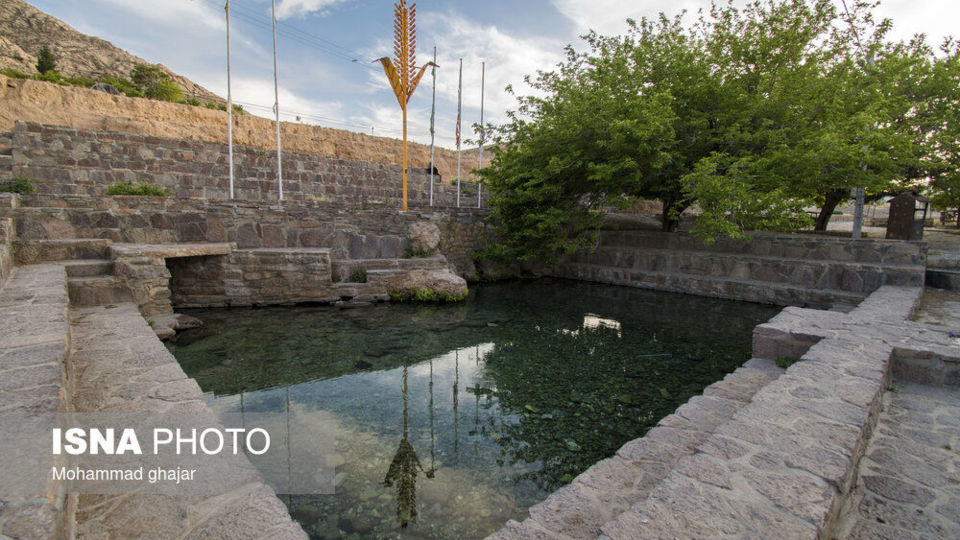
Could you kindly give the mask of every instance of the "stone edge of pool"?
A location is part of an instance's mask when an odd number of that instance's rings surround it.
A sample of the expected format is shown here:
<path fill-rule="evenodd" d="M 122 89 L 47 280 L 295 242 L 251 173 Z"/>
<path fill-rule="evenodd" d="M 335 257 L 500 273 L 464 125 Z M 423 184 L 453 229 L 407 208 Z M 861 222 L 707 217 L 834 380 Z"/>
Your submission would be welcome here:
<path fill-rule="evenodd" d="M 126 302 L 105 306 L 80 308 L 69 306 L 66 271 L 63 264 L 16 266 L 0 292 L 0 303 L 5 315 L 0 321 L 0 371 L 11 371 L 0 388 L 0 412 L 52 417 L 50 413 L 91 412 L 158 413 L 201 413 L 217 423 L 196 381 L 188 377 L 141 315 L 136 303 Z M 44 497 L 3 497 L 0 501 L 0 529 L 4 538 L 72 538 L 79 535 L 116 537 L 268 538 L 303 539 L 307 537 L 269 486 L 265 485 L 245 456 L 222 456 L 223 467 L 241 476 L 232 492 L 212 496 L 190 495 L 79 495 L 66 492 L 65 484 L 51 481 Z M 60 464 L 51 456 L 50 466 Z"/>
<path fill-rule="evenodd" d="M 789 307 L 754 330 L 753 359 L 664 418 L 644 437 L 627 443 L 612 457 L 601 461 L 530 510 L 531 517 L 521 523 L 511 521 L 493 538 L 616 538 L 777 534 L 801 538 L 829 536 L 853 486 L 857 465 L 872 432 L 892 372 L 922 382 L 960 381 L 960 353 L 949 339 L 947 329 L 907 321 L 922 296 L 923 288 L 884 286 L 848 314 Z M 78 412 L 85 410 L 83 376 L 76 371 L 84 344 L 96 343 L 113 398 L 107 404 L 88 393 L 89 405 L 119 410 L 127 399 L 139 409 L 174 405 L 207 410 L 199 388 L 164 347 L 131 302 L 99 308 L 68 308 L 64 266 L 48 264 L 17 267 L 0 293 L 0 303 L 14 310 L 0 341 L 0 353 L 23 356 L 24 369 L 40 370 L 45 382 L 25 389 L 3 388 L 8 397 L 24 398 L 20 404 L 6 400 L 4 410 L 26 407 Z M 192 532 L 237 538 L 264 533 L 273 537 L 304 538 L 303 530 L 291 520 L 272 490 L 261 483 L 239 493 L 222 496 Z M 0 507 L 4 534 L 16 523 L 28 529 L 42 513 L 43 530 L 74 533 L 76 500 L 51 485 L 50 497 Z M 127 512 L 112 508 L 127 524 L 132 513 L 163 512 L 163 505 L 129 503 Z M 124 354 L 151 358 L 150 366 L 124 364 Z M 784 358 L 799 360 L 784 372 L 773 361 Z M 145 396 L 140 390 L 144 384 L 153 385 Z M 241 523 L 256 527 L 242 533 Z M 110 348 L 111 339 L 124 345 Z"/>
<path fill-rule="evenodd" d="M 892 375 L 915 382 L 951 385 L 960 381 L 960 350 L 951 343 L 948 329 L 908 321 L 922 298 L 923 288 L 883 286 L 848 314 L 790 307 L 754 330 L 753 360 L 665 418 L 644 437 L 625 444 L 614 457 L 599 462 L 529 511 L 531 517 L 522 522 L 511 521 L 489 538 L 591 538 L 760 537 L 819 538 L 838 533 L 838 519 L 847 509 L 859 462 L 879 417 L 883 396 Z M 779 376 L 774 375 L 776 359 L 798 360 Z"/>

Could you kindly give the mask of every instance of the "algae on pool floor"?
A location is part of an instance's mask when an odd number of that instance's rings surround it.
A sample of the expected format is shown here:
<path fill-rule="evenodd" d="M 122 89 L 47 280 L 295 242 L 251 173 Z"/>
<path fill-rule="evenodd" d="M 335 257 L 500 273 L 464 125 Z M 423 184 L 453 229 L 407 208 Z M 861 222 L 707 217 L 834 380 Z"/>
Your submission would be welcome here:
<path fill-rule="evenodd" d="M 594 463 L 611 455 L 624 443 L 639 436 L 694 395 L 749 359 L 752 329 L 778 312 L 774 307 L 562 280 L 544 280 L 477 286 L 465 304 L 440 306 L 387 305 L 343 311 L 328 307 L 198 310 L 188 312 L 204 321 L 205 327 L 183 333 L 169 346 L 187 373 L 198 381 L 217 412 L 276 412 L 292 409 L 309 427 L 312 414 L 336 421 L 336 495 L 280 495 L 311 537 L 404 536 L 414 538 L 482 537 L 500 528 L 507 519 L 523 519 L 527 509 Z"/>

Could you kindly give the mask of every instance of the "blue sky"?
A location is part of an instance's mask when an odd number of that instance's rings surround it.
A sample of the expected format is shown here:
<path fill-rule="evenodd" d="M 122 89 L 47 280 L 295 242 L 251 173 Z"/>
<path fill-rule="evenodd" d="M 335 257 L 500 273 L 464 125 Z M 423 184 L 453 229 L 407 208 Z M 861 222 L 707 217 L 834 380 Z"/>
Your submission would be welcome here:
<path fill-rule="evenodd" d="M 708 0 L 496 0 L 474 1 L 424 0 L 418 2 L 418 63 L 427 62 L 435 45 L 438 49 L 437 96 L 437 144 L 453 148 L 456 117 L 458 58 L 464 58 L 464 135 L 471 123 L 479 121 L 481 62 L 486 62 L 486 121 L 502 121 L 515 102 L 503 89 L 508 83 L 523 92 L 523 76 L 553 66 L 562 59 L 565 44 L 578 44 L 578 36 L 591 28 L 609 34 L 624 32 L 626 18 L 655 17 L 661 10 L 671 15 L 684 8 L 692 12 L 709 5 Z M 283 119 L 338 128 L 399 138 L 401 112 L 380 68 L 372 60 L 392 53 L 392 4 L 391 0 L 277 0 L 279 24 L 280 105 Z M 224 0 L 27 0 L 32 4 L 84 32 L 104 39 L 151 62 L 160 63 L 219 94 L 226 96 Z M 274 100 L 270 0 L 231 0 L 232 80 L 234 99 L 253 113 L 268 116 Z M 960 3 L 956 0 L 886 0 L 877 14 L 894 19 L 894 38 L 905 38 L 922 31 L 936 42 L 955 30 L 950 27 L 960 20 Z M 410 140 L 429 142 L 431 81 L 428 73 L 410 103 Z"/>

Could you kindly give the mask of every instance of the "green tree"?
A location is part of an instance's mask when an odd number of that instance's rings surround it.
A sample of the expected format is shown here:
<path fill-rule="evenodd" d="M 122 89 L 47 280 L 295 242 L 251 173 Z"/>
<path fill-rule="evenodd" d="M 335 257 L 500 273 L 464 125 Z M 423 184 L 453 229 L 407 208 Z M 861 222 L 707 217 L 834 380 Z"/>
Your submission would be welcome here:
<path fill-rule="evenodd" d="M 147 98 L 173 102 L 180 101 L 183 95 L 182 90 L 159 65 L 136 64 L 131 73 L 131 80 L 134 86 Z"/>
<path fill-rule="evenodd" d="M 36 68 L 40 74 L 45 74 L 48 72 L 56 70 L 56 66 L 57 58 L 49 47 L 48 45 L 44 45 L 41 49 L 38 55 L 38 61 L 36 65 Z"/>
<path fill-rule="evenodd" d="M 508 123 L 496 129 L 498 147 L 491 165 L 480 173 L 490 186 L 492 215 L 501 241 L 490 253 L 513 259 L 539 258 L 549 262 L 559 253 L 590 245 L 602 220 L 602 208 L 639 198 L 657 198 L 663 203 L 663 231 L 675 230 L 680 212 L 695 202 L 702 209 L 693 232 L 708 241 L 719 235 L 742 236 L 745 231 L 760 229 L 788 230 L 812 223 L 803 208 L 815 203 L 822 209 L 814 225 L 823 230 L 837 205 L 848 199 L 851 187 L 865 187 L 872 197 L 900 190 L 949 172 L 949 148 L 956 150 L 957 138 L 948 120 L 956 115 L 955 53 L 939 63 L 920 38 L 906 44 L 886 41 L 891 21 L 875 21 L 868 2 L 854 1 L 850 12 L 839 12 L 831 0 L 773 0 L 749 3 L 744 9 L 715 5 L 687 28 L 680 17 L 630 23 L 625 37 L 585 36 L 587 51 L 581 54 L 568 47 L 566 61 L 554 72 L 541 72 L 529 81 L 540 95 L 521 98 Z"/>

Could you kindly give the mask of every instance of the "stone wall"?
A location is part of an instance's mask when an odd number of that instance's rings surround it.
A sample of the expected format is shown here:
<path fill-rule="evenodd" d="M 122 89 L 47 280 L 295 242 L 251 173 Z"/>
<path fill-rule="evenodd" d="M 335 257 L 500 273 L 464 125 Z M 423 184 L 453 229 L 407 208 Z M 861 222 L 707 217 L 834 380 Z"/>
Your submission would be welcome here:
<path fill-rule="evenodd" d="M 326 249 L 299 250 L 262 248 L 251 250 L 236 250 L 227 255 L 167 259 L 167 265 L 171 275 L 170 288 L 173 294 L 172 302 L 177 308 L 192 307 L 202 307 L 292 304 L 310 302 L 330 302 L 340 299 L 335 292 L 331 278 L 330 252 Z"/>
<path fill-rule="evenodd" d="M 39 193 L 63 195 L 103 196 L 110 185 L 119 181 L 146 182 L 170 188 L 178 198 L 229 199 L 228 146 L 220 143 L 174 139 L 129 133 L 84 130 L 16 121 L 12 136 L 13 174 L 32 178 Z M 317 200 L 355 205 L 384 203 L 399 206 L 401 199 L 401 167 L 397 165 L 335 158 L 313 154 L 288 152 L 283 154 L 284 198 L 292 201 Z M 234 199 L 251 201 L 277 201 L 276 162 L 272 153 L 261 149 L 234 145 Z M 425 168 L 410 168 L 408 176 L 408 198 L 410 206 L 427 206 L 429 202 L 429 177 Z M 451 176 L 434 183 L 435 206 L 456 206 L 456 187 L 450 184 Z M 466 207 L 476 207 L 476 196 L 462 196 L 461 204 Z M 465 190 L 475 192 L 475 185 L 464 183 Z"/>
<path fill-rule="evenodd" d="M 403 212 L 383 206 L 367 208 L 347 208 L 339 204 L 300 202 L 266 205 L 256 203 L 149 197 L 105 197 L 97 198 L 74 196 L 29 195 L 20 197 L 20 208 L 0 208 L 0 218 L 16 217 L 16 233 L 24 241 L 76 238 L 105 238 L 116 242 L 152 244 L 206 242 L 235 242 L 240 250 L 267 248 L 328 248 L 332 259 L 367 259 L 403 257 L 407 249 L 407 233 L 411 224 L 423 221 L 435 223 L 441 231 L 440 250 L 459 274 L 469 276 L 474 273 L 471 255 L 482 243 L 486 228 L 484 212 L 474 209 L 444 209 Z"/>
<path fill-rule="evenodd" d="M 8 215 L 0 216 L 0 288 L 2 288 L 13 269 L 14 259 L 12 245 L 15 235 L 15 229 L 12 217 Z M 17 196 L 12 194 L 0 194 L 0 209 L 9 209 L 6 211 L 11 211 L 18 206 L 19 201 Z"/>
<path fill-rule="evenodd" d="M 566 258 L 552 271 L 554 275 L 576 279 L 780 305 L 804 305 L 827 307 L 837 303 L 853 305 L 883 285 L 923 286 L 926 255 L 925 243 L 876 240 L 853 240 L 798 234 L 754 234 L 750 240 L 721 240 L 713 244 L 706 244 L 685 233 L 664 233 L 649 231 L 604 231 L 596 250 L 590 253 L 582 252 Z"/>

